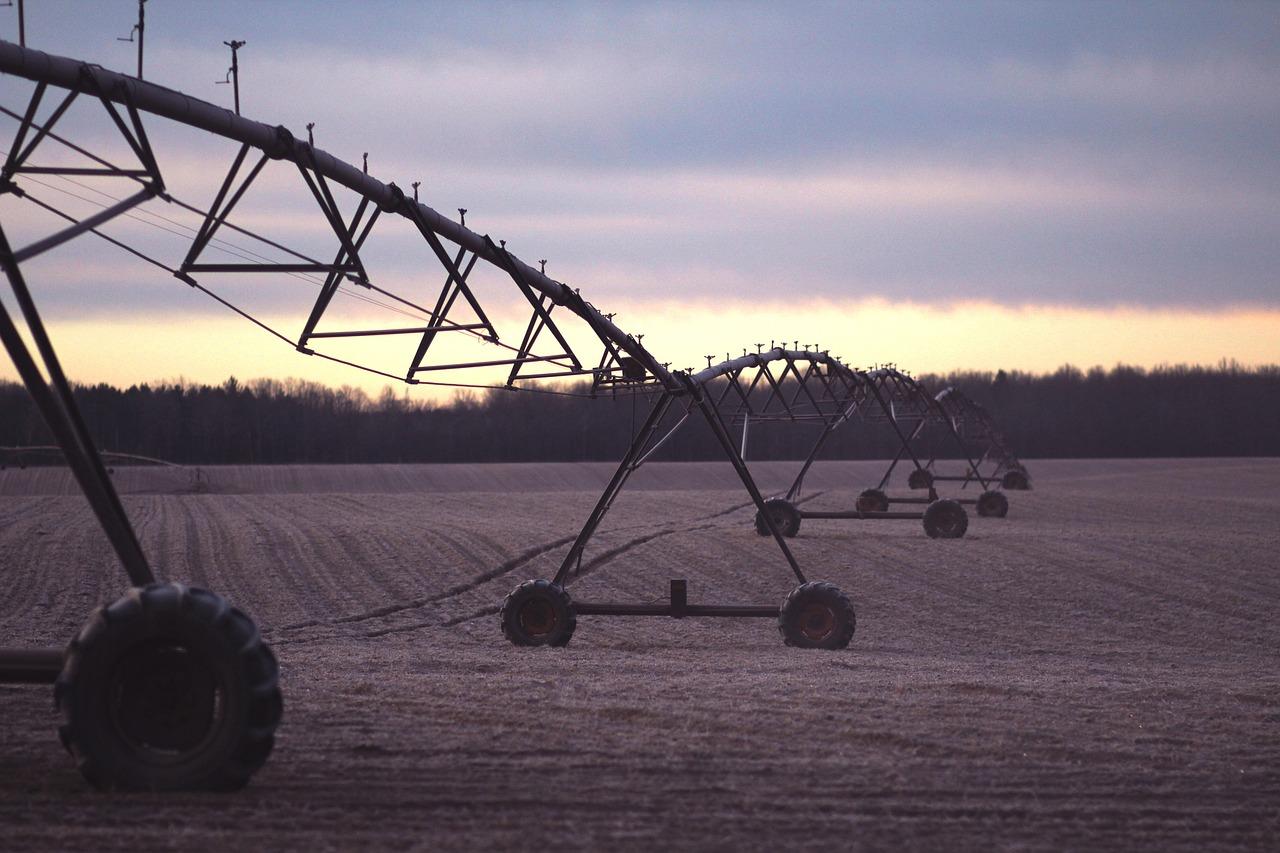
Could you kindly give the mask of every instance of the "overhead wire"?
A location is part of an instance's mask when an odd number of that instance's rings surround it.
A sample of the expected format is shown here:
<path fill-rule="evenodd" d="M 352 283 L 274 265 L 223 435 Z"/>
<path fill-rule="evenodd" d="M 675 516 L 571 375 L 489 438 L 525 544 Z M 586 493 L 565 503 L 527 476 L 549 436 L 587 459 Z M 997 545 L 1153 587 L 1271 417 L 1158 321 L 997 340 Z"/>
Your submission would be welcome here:
<path fill-rule="evenodd" d="M 196 229 L 149 211 L 148 214 L 164 220 L 189 233 L 184 233 L 147 220 L 138 215 L 144 209 L 140 207 L 122 214 L 126 217 L 178 237 L 187 239 L 196 233 Z M 256 261 L 275 263 L 273 259 L 236 244 L 215 238 L 209 244 L 219 243 L 214 248 L 226 254 L 244 261 Z M 412 313 L 359 293 L 338 287 L 338 291 L 346 296 L 360 300 L 416 320 L 429 321 L 428 317 Z M 23 179 L 104 209 L 108 205 L 27 175 Z M 108 193 L 66 176 L 54 175 L 58 178 L 117 202 L 120 200 Z M 284 274 L 317 287 L 323 287 L 323 281 L 308 274 L 289 271 Z"/>
<path fill-rule="evenodd" d="M 375 375 L 412 385 L 487 390 L 518 391 L 559 396 L 580 397 L 591 397 L 594 395 L 540 388 L 520 386 L 449 382 L 429 380 L 410 380 L 364 364 L 343 359 L 313 349 L 309 354 Z M 268 324 L 193 279 L 190 285 L 278 339 L 296 349 L 296 343 L 277 329 Z M 172 274 L 177 271 L 162 262 L 95 228 L 90 230 L 96 235 L 110 243 Z M 72 223 L 78 222 L 74 216 L 57 208 L 27 192 L 25 198 L 43 209 Z"/>
<path fill-rule="evenodd" d="M 30 126 L 44 132 L 46 137 L 90 159 L 104 167 L 121 171 L 118 166 L 32 121 Z M 223 220 L 222 226 L 264 243 L 310 263 L 321 264 L 317 260 L 233 223 Z M 508 351 L 520 353 L 518 348 L 469 328 L 456 328 L 460 332 Z M 208 216 L 208 212 L 178 198 L 170 193 L 164 193 L 163 198 L 184 209 L 202 217 Z M 430 316 L 434 316 L 434 312 L 402 298 L 371 283 L 367 283 L 369 287 L 397 301 L 421 311 Z M 0 104 L 0 112 L 18 121 L 23 121 L 24 117 Z M 382 304 L 362 295 L 339 287 L 339 291 L 355 298 L 363 298 L 376 304 Z M 449 327 L 458 327 L 464 325 L 445 317 L 440 317 L 438 322 Z M 273 263 L 278 261 L 237 246 L 241 250 L 255 255 L 258 259 Z M 118 200 L 109 194 L 95 188 L 87 187 L 109 199 Z M 127 174 L 126 176 L 138 183 L 145 183 L 143 179 L 136 175 Z M 147 211 L 151 215 L 174 222 L 166 217 Z M 73 183 L 79 183 L 66 176 L 57 176 Z M 306 277 L 303 273 L 287 273 L 296 277 Z"/>
<path fill-rule="evenodd" d="M 503 385 L 422 380 L 415 380 L 313 350 L 310 354 L 380 376 L 410 384 L 444 387 L 515 391 L 563 396 L 591 398 L 597 395 L 510 384 Z M 431 322 L 434 312 L 368 282 L 370 288 L 421 313 L 415 314 L 339 285 L 337 291 L 347 296 L 416 320 Z M 123 213 L 126 217 L 174 236 L 189 239 L 197 233 L 196 228 L 140 206 Z M 283 341 L 296 348 L 296 343 L 282 333 L 192 279 L 192 285 L 216 301 Z M 215 236 L 208 243 L 216 249 L 239 260 L 280 263 L 274 259 L 241 245 Z M 104 240 L 172 274 L 178 273 L 174 268 L 95 228 L 90 230 Z M 320 262 L 290 248 L 224 220 L 221 225 L 311 263 Z M 104 210 L 108 205 L 26 174 L 23 179 Z M 115 169 L 119 167 L 50 131 L 44 135 L 107 168 Z M 120 199 L 105 191 L 69 176 L 53 174 L 55 178 L 118 203 Z M 78 221 L 75 217 L 26 193 L 30 201 L 49 212 L 74 223 Z M 518 348 L 469 329 L 458 329 L 485 342 L 519 354 Z M 164 199 L 196 215 L 207 217 L 208 213 L 166 192 Z M 318 277 L 290 270 L 287 275 L 317 287 L 324 286 Z M 444 331 L 460 324 L 447 318 L 440 318 Z M 18 120 L 23 118 L 0 104 L 0 112 Z M 125 175 L 140 183 L 144 182 L 139 176 Z M 145 217 L 151 217 L 172 226 L 167 227 Z M 0 150 L 0 155 L 7 157 L 9 152 Z"/>

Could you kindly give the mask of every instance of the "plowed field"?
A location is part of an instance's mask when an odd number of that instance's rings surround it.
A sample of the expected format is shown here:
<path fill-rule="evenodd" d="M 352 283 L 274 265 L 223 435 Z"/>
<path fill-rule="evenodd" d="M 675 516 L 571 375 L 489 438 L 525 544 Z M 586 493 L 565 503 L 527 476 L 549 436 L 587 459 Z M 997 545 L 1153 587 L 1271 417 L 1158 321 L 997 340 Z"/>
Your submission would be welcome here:
<path fill-rule="evenodd" d="M 522 579 L 551 576 L 612 470 L 608 465 L 402 466 L 119 470 L 116 478 L 158 575 L 218 590 L 256 618 L 282 663 L 286 710 L 273 757 L 245 791 L 230 795 L 102 795 L 87 788 L 58 743 L 49 688 L 0 686 L 0 849 L 324 849 L 653 848 L 1259 848 L 1280 848 L 1280 460 L 1032 462 L 1035 492 L 1011 493 L 1008 519 L 972 518 L 964 540 L 930 541 L 918 522 L 805 521 L 793 548 L 810 578 L 833 581 L 852 595 L 859 622 L 852 646 L 838 653 L 786 649 L 770 620 L 583 618 L 568 649 L 515 649 L 500 636 L 495 613 L 503 596 Z M 662 601 L 670 578 L 687 578 L 691 602 L 778 604 L 795 582 L 773 543 L 754 534 L 746 496 L 725 465 L 649 465 L 617 503 L 569 588 L 577 599 Z M 93 608 L 118 596 L 126 584 L 86 506 L 62 470 L 0 470 L 0 645 L 64 645 Z M 831 463 L 809 477 L 808 507 L 846 507 L 881 467 L 871 463 Z M 794 466 L 763 464 L 760 479 L 777 489 Z"/>

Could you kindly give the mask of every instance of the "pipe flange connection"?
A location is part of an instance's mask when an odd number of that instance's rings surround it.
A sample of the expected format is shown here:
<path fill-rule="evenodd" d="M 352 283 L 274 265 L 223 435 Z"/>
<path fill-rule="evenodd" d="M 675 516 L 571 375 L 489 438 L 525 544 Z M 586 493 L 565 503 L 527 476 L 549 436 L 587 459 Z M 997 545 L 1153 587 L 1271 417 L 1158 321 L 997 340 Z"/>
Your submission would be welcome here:
<path fill-rule="evenodd" d="M 391 195 L 391 201 L 386 204 L 380 204 L 379 206 L 382 211 L 388 213 L 393 213 L 400 212 L 409 207 L 411 203 L 407 199 L 403 191 L 393 181 L 387 185 Z"/>
<path fill-rule="evenodd" d="M 275 130 L 276 150 L 267 153 L 270 158 L 278 160 L 292 157 L 298 152 L 299 148 L 297 140 L 289 130 L 282 125 L 276 125 Z M 313 149 L 309 144 L 305 149 L 309 161 L 314 165 Z"/>

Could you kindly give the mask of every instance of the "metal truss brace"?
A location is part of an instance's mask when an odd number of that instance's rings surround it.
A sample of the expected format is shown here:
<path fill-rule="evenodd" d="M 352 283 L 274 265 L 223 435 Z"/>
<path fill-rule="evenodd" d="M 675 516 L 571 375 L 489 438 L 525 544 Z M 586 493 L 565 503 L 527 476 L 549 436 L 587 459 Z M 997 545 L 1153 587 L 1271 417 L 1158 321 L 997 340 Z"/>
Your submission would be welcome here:
<path fill-rule="evenodd" d="M 226 197 L 251 147 L 246 143 L 241 146 L 210 207 L 183 261 L 179 267 L 179 272 L 185 275 L 192 271 L 201 271 L 194 268 L 195 261 L 212 239 L 217 230 L 224 224 L 228 216 L 265 165 L 269 157 L 264 153 L 227 202 Z"/>
<path fill-rule="evenodd" d="M 528 350 L 542 327 L 547 327 L 563 351 L 563 355 L 555 358 L 568 358 L 572 365 L 572 370 L 581 373 L 582 365 L 572 348 L 550 316 L 550 312 L 555 306 L 555 301 L 546 295 L 537 295 L 527 281 L 505 248 L 496 245 L 486 234 L 483 239 L 491 252 L 497 257 L 499 265 L 507 272 L 533 308 L 534 316 L 526 333 L 526 344 L 522 344 L 508 384 L 514 380 L 523 359 L 530 358 Z M 546 360 L 560 364 L 555 359 L 547 358 Z M 535 328 L 534 323 L 535 319 L 539 325 Z"/>
<path fill-rule="evenodd" d="M 345 276 L 336 270 L 344 265 L 351 257 L 348 252 L 358 252 L 365 242 L 378 218 L 381 211 L 376 206 L 357 237 L 356 233 L 369 205 L 368 198 L 362 198 L 350 224 L 345 231 L 345 239 L 333 262 L 333 270 L 328 273 L 298 340 L 297 347 L 300 351 L 306 351 L 307 341 L 314 336 L 329 338 L 363 336 L 375 334 L 417 333 L 422 329 L 392 329 L 315 333 L 316 327 Z"/>
<path fill-rule="evenodd" d="M 44 419 L 65 454 L 71 469 L 132 583 L 139 587 L 153 582 L 154 578 L 135 533 L 75 402 L 71 389 L 21 273 L 19 262 L 0 228 L 0 260 L 44 365 L 48 380 L 43 375 L 4 306 L 0 303 L 0 338 Z"/>
<path fill-rule="evenodd" d="M 582 556 L 586 546 L 629 477 L 636 469 L 636 463 L 674 400 L 673 394 L 664 392 L 654 404 L 641 428 L 636 434 L 605 489 L 563 560 L 553 580 L 554 584 L 563 585 L 571 570 L 580 569 Z"/>
<path fill-rule="evenodd" d="M 806 579 L 795 557 L 766 507 L 763 497 L 718 411 L 706 398 L 701 386 L 687 376 L 683 376 L 687 390 L 695 406 L 700 410 L 750 496 L 764 522 L 800 583 L 805 583 Z"/>

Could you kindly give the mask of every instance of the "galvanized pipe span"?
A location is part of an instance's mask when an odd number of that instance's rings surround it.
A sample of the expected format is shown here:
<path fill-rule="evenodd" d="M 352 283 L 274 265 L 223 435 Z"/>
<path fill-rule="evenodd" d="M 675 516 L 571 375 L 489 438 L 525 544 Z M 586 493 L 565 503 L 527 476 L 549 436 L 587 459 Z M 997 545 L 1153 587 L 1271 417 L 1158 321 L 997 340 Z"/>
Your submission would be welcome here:
<path fill-rule="evenodd" d="M 748 354 L 712 365 L 692 375 L 694 383 L 703 384 L 735 371 L 779 361 L 807 361 L 825 366 L 855 381 L 860 380 L 862 374 L 845 365 L 826 351 L 814 351 L 792 350 L 780 346 L 760 353 Z"/>
<path fill-rule="evenodd" d="M 296 138 L 286 129 L 245 118 L 229 110 L 148 81 L 138 79 L 77 60 L 49 54 L 0 40 L 0 72 L 62 88 L 105 98 L 119 104 L 131 103 L 136 109 L 257 148 L 271 157 L 307 166 L 325 177 L 371 200 L 385 210 L 407 216 L 411 206 L 432 231 L 499 267 L 502 263 L 481 236 L 422 203 L 407 198 L 396 186 L 383 182 L 335 156 Z M 598 333 L 638 361 L 669 390 L 677 391 L 680 385 L 653 355 L 572 289 L 511 255 L 521 275 L 531 286 L 581 317 Z"/>

